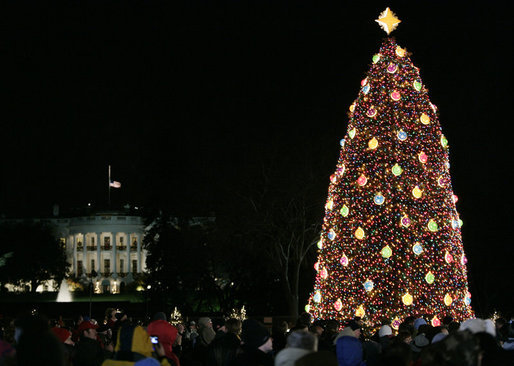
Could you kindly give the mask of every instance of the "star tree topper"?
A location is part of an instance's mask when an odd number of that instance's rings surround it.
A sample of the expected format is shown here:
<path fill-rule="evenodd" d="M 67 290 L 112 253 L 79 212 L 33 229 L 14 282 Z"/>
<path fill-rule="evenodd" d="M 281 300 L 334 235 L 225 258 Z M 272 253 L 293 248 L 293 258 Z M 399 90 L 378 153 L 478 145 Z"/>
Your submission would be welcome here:
<path fill-rule="evenodd" d="M 388 35 L 394 30 L 395 30 L 399 23 L 401 22 L 391 10 L 390 10 L 388 6 L 379 16 L 379 18 L 375 20 Z"/>

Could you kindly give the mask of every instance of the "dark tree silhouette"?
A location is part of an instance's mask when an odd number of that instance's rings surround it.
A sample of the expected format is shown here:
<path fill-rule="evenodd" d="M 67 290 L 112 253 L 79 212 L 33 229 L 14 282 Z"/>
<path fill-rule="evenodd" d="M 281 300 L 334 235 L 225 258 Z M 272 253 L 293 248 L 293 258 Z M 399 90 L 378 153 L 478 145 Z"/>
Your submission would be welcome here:
<path fill-rule="evenodd" d="M 30 282 L 31 292 L 35 292 L 38 286 L 44 281 L 53 279 L 59 284 L 65 276 L 69 267 L 69 265 L 66 260 L 65 250 L 59 240 L 55 237 L 51 227 L 38 223 L 3 223 L 0 227 L 0 257 L 2 258 L 0 268 L 0 282 L 4 285 L 8 283 L 16 285 L 22 285 Z"/>

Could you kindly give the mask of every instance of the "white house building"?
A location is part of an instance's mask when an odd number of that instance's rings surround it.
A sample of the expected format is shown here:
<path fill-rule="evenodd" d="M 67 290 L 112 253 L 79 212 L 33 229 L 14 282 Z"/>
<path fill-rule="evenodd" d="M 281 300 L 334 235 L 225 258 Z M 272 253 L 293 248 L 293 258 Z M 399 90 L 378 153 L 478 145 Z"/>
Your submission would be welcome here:
<path fill-rule="evenodd" d="M 67 257 L 71 266 L 71 274 L 80 279 L 91 278 L 95 286 L 95 293 L 118 293 L 127 284 L 133 281 L 134 274 L 145 272 L 146 252 L 142 247 L 142 241 L 144 233 L 144 226 L 141 216 L 130 216 L 122 213 L 112 212 L 104 212 L 93 215 L 77 217 L 66 219 L 57 219 L 57 226 L 62 243 L 65 244 Z"/>
<path fill-rule="evenodd" d="M 128 214 L 122 211 L 104 211 L 96 213 L 70 217 L 59 217 L 54 208 L 54 217 L 48 218 L 34 218 L 29 221 L 43 223 L 52 226 L 55 234 L 65 248 L 67 259 L 71 266 L 69 275 L 84 284 L 93 282 L 95 293 L 119 293 L 128 284 L 134 281 L 134 275 L 142 273 L 146 270 L 146 250 L 141 246 L 144 234 L 144 226 L 142 217 Z M 59 284 L 49 281 L 39 286 L 36 291 L 41 292 L 58 288 Z M 15 291 L 26 289 L 26 285 L 19 288 L 8 284 L 8 290 Z M 10 219 L 1 221 L 18 222 L 26 222 L 26 219 Z"/>
<path fill-rule="evenodd" d="M 49 218 L 17 219 L 0 219 L 0 222 L 38 222 L 49 225 L 54 228 L 54 233 L 65 249 L 67 259 L 70 265 L 69 276 L 85 285 L 93 284 L 95 293 L 116 293 L 123 292 L 124 287 L 134 281 L 138 274 L 145 273 L 147 252 L 142 246 L 142 242 L 146 228 L 142 217 L 129 210 L 89 212 L 61 217 L 57 205 L 54 209 L 54 216 Z M 188 220 L 188 226 L 204 226 L 212 225 L 215 221 L 215 216 L 209 217 L 195 217 Z M 35 290 L 38 292 L 58 290 L 60 284 L 50 281 L 46 281 Z M 22 286 L 6 285 L 8 291 L 22 291 L 31 289 L 29 283 Z"/>

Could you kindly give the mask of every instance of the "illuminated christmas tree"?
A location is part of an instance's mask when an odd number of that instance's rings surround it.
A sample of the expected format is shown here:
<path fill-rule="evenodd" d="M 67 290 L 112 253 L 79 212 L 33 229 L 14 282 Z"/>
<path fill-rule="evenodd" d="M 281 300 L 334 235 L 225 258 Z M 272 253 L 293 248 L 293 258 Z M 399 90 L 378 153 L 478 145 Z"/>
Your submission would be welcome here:
<path fill-rule="evenodd" d="M 362 81 L 358 97 L 350 107 L 348 131 L 341 143 L 340 157 L 330 184 L 319 248 L 315 285 L 306 308 L 316 319 L 330 319 L 347 320 L 360 315 L 369 327 L 378 327 L 383 318 L 389 319 L 395 328 L 407 315 L 429 314 L 433 324 L 438 325 L 443 316 L 450 315 L 459 321 L 473 316 L 467 281 L 466 260 L 460 230 L 462 222 L 456 209 L 457 196 L 453 193 L 449 168 L 448 142 L 442 132 L 435 105 L 430 102 L 427 90 L 421 80 L 418 68 L 413 65 L 406 50 L 397 45 L 392 37 L 384 40 L 379 52 L 373 56 L 370 70 Z M 387 8 L 377 20 L 388 34 L 401 22 Z"/>

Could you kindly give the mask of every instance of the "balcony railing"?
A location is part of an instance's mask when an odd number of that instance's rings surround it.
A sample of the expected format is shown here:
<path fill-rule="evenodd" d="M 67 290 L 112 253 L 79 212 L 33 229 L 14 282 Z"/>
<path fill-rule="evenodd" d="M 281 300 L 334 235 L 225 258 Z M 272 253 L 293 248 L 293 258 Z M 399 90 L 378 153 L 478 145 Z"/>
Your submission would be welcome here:
<path fill-rule="evenodd" d="M 106 271 L 101 274 L 105 277 L 110 277 L 112 273 L 113 272 L 107 271 Z"/>
<path fill-rule="evenodd" d="M 120 272 L 119 271 L 118 276 L 124 278 L 122 277 L 126 277 L 128 273 L 124 272 Z"/>
<path fill-rule="evenodd" d="M 87 250 L 90 251 L 96 251 L 97 249 L 97 247 L 95 246 L 87 246 Z"/>
<path fill-rule="evenodd" d="M 127 247 L 126 245 L 118 245 L 117 248 L 117 250 L 124 251 L 128 248 Z"/>
<path fill-rule="evenodd" d="M 112 248 L 113 247 L 109 244 L 110 245 L 102 245 L 101 248 L 103 250 L 111 250 Z"/>
<path fill-rule="evenodd" d="M 131 245 L 130 247 L 130 251 L 137 251 L 137 246 L 135 246 Z"/>

